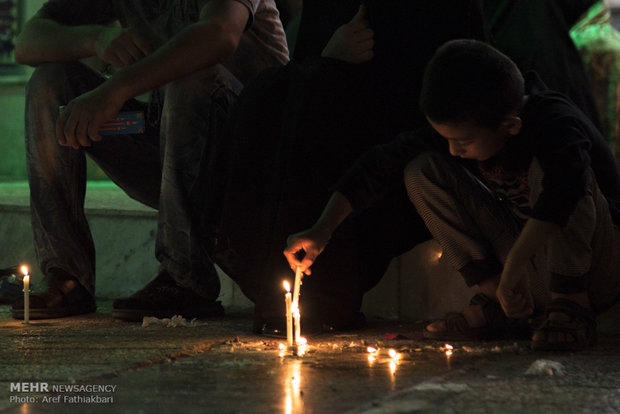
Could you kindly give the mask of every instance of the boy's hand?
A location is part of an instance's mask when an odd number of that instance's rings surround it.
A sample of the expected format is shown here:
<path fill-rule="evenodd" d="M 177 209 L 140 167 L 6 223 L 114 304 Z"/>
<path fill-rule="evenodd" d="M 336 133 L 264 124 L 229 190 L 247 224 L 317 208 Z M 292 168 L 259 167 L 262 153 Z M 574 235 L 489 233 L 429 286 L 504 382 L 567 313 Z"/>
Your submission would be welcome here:
<path fill-rule="evenodd" d="M 113 27 L 105 27 L 100 33 L 97 38 L 95 48 L 98 57 L 115 67 L 122 67 L 127 66 L 140 60 L 150 53 L 150 46 L 148 41 L 141 36 L 138 32 L 131 28 Z"/>
<path fill-rule="evenodd" d="M 519 319 L 526 317 L 532 314 L 534 310 L 534 305 L 529 283 L 529 276 L 526 265 L 514 268 L 510 266 L 505 266 L 501 276 L 500 282 L 497 291 L 497 296 L 502 307 L 507 317 Z"/>
<path fill-rule="evenodd" d="M 366 62 L 373 58 L 374 54 L 374 32 L 370 29 L 368 21 L 366 19 L 366 7 L 362 4 L 357 13 L 350 22 L 339 27 L 334 33 L 323 50 L 320 56 L 336 59 L 355 64 Z"/>
<path fill-rule="evenodd" d="M 325 248 L 332 234 L 326 228 L 313 226 L 309 229 L 289 236 L 287 240 L 287 247 L 283 252 L 293 270 L 300 266 L 301 271 L 307 275 L 311 274 L 310 266 L 313 264 L 317 257 Z M 302 258 L 300 252 L 305 252 Z"/>
<path fill-rule="evenodd" d="M 125 101 L 119 100 L 117 95 L 113 89 L 107 87 L 105 83 L 103 85 L 76 98 L 68 103 L 58 117 L 56 125 L 56 134 L 59 144 L 65 146 L 69 146 L 75 149 L 82 147 L 90 147 L 93 142 L 102 141 L 98 131 L 101 126 L 107 121 L 114 118 L 121 109 Z"/>

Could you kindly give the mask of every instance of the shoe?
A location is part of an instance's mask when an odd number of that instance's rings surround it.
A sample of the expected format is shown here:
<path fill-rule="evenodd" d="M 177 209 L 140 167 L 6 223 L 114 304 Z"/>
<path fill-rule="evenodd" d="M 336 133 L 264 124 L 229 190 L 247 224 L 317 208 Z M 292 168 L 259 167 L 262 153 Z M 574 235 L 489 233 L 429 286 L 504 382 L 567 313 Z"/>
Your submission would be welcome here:
<path fill-rule="evenodd" d="M 36 294 L 30 294 L 29 318 L 33 320 L 59 318 L 91 313 L 96 311 L 96 302 L 92 296 L 80 283 L 77 279 L 59 270 L 51 270 L 48 276 L 47 288 L 44 293 Z M 12 308 L 12 316 L 16 319 L 24 319 L 24 302 L 22 298 L 14 302 Z"/>
<path fill-rule="evenodd" d="M 578 304 L 568 299 L 562 298 L 557 298 L 551 300 L 547 306 L 545 318 L 538 325 L 534 327 L 535 336 L 542 336 L 544 339 L 536 340 L 532 340 L 532 349 L 536 351 L 581 351 L 596 343 L 597 339 L 597 327 L 595 315 L 593 311 L 582 307 Z M 560 342 L 552 342 L 548 340 L 549 333 L 561 333 L 567 335 L 572 340 Z M 553 312 L 557 312 L 565 314 L 569 317 L 569 321 L 558 321 L 549 319 L 549 314 Z"/>
<path fill-rule="evenodd" d="M 225 313 L 220 301 L 211 301 L 196 294 L 192 289 L 178 286 L 169 274 L 162 272 L 144 288 L 127 298 L 115 300 L 113 304 L 112 316 L 117 319 L 136 322 L 141 322 L 145 316 L 161 318 L 170 318 L 176 315 L 180 315 L 187 319 L 221 316 Z"/>
<path fill-rule="evenodd" d="M 487 323 L 485 326 L 477 328 L 470 327 L 467 321 L 462 313 L 449 313 L 441 320 L 445 321 L 446 330 L 442 331 L 431 331 L 425 328 L 423 332 L 424 338 L 429 339 L 445 341 L 467 341 L 484 340 L 507 339 L 526 339 L 531 337 L 531 328 L 526 320 L 507 318 L 500 304 L 482 293 L 478 293 L 471 298 L 470 305 L 480 305 Z"/>

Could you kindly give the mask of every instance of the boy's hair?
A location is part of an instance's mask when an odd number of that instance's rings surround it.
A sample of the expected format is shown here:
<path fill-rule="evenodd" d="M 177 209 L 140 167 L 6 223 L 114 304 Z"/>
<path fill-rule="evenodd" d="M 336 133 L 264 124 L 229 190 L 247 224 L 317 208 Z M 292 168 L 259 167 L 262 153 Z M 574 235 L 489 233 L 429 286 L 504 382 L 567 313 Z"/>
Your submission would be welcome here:
<path fill-rule="evenodd" d="M 436 51 L 426 68 L 420 98 L 420 108 L 428 118 L 437 123 L 458 122 L 470 121 L 481 127 L 497 128 L 506 116 L 520 107 L 524 94 L 524 80 L 518 68 L 507 56 L 485 43 L 467 39 L 460 39 L 447 42 Z"/>

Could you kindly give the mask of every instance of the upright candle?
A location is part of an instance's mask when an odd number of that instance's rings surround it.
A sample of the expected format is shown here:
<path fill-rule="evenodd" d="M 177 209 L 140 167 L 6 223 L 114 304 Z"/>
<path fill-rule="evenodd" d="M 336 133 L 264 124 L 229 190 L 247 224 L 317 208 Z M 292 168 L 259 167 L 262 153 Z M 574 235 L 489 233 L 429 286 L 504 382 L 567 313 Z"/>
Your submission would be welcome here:
<path fill-rule="evenodd" d="M 28 270 L 27 266 L 21 266 L 21 270 L 23 274 L 23 281 L 24 303 L 24 323 L 29 323 L 29 277 Z"/>
<path fill-rule="evenodd" d="M 301 327 L 300 326 L 300 312 L 298 307 L 297 306 L 293 306 L 293 315 L 295 327 L 295 331 L 294 340 L 295 345 L 299 346 L 300 342 Z"/>
<path fill-rule="evenodd" d="M 298 307 L 299 301 L 300 288 L 301 284 L 301 280 L 303 275 L 300 269 L 300 266 L 297 266 L 296 271 L 294 284 L 293 297 L 293 307 Z"/>
<path fill-rule="evenodd" d="M 287 340 L 287 344 L 289 347 L 293 347 L 293 328 L 292 305 L 292 296 L 290 290 L 290 284 L 285 280 L 283 284 L 287 292 L 285 295 L 286 313 L 286 318 Z"/>

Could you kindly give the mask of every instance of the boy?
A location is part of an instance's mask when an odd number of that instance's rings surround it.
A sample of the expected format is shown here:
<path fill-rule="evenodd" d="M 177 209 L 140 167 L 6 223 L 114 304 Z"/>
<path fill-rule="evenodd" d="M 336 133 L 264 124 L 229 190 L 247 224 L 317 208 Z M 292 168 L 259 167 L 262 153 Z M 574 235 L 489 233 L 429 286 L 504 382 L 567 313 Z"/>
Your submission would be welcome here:
<path fill-rule="evenodd" d="M 291 237 L 285 253 L 290 264 L 306 270 L 325 247 L 333 231 L 351 212 L 362 210 L 399 183 L 403 168 L 406 188 L 410 199 L 435 239 L 441 244 L 444 256 L 463 276 L 468 285 L 478 285 L 481 291 L 464 311 L 426 326 L 425 336 L 437 339 L 470 339 L 500 335 L 521 336 L 526 319 L 538 308 L 546 306 L 544 320 L 534 328 L 533 343 L 535 349 L 580 350 L 593 343 L 596 335 L 595 313 L 612 305 L 620 292 L 620 174 L 608 147 L 593 124 L 564 96 L 547 90 L 534 73 L 527 74 L 524 79 L 512 61 L 489 45 L 471 40 L 449 41 L 437 51 L 425 72 L 420 105 L 432 128 L 402 135 L 394 142 L 370 151 L 340 180 L 333 195 L 318 221 L 312 228 Z M 300 249 L 307 253 L 301 261 L 294 256 Z"/>

